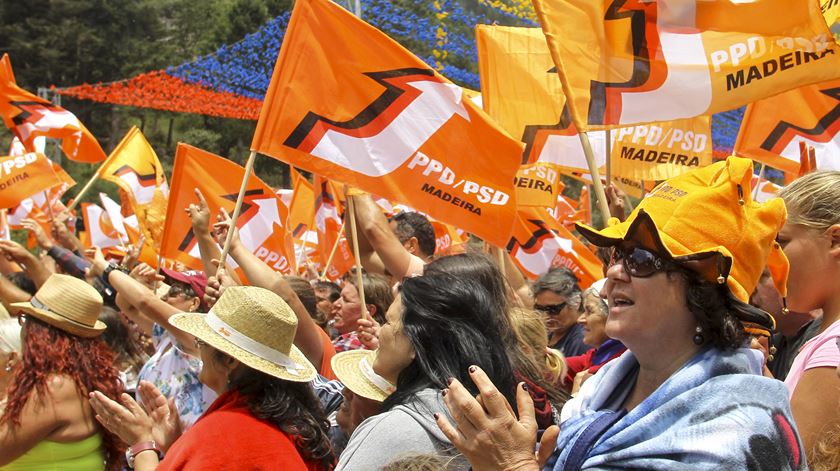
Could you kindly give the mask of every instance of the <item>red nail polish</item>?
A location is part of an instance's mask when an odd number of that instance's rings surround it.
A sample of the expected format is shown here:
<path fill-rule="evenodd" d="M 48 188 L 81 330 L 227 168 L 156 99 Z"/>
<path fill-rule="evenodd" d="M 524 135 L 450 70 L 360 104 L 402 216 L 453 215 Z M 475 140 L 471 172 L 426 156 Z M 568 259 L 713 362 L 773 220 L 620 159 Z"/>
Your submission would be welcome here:
<path fill-rule="evenodd" d="M 471 373 L 475 373 L 476 370 L 476 366 L 470 366 L 468 370 Z"/>
<path fill-rule="evenodd" d="M 528 389 L 529 389 L 527 384 L 525 383 L 521 383 L 521 388 L 522 386 L 523 391 L 526 391 L 527 393 Z"/>
<path fill-rule="evenodd" d="M 438 413 L 434 413 L 433 415 L 436 421 L 439 420 L 440 416 L 440 414 Z"/>
<path fill-rule="evenodd" d="M 447 395 L 448 391 L 448 389 L 443 389 L 441 392 L 442 397 L 445 397 Z"/>
<path fill-rule="evenodd" d="M 449 377 L 447 380 L 447 384 L 450 385 L 451 385 L 455 378 L 453 377 Z"/>

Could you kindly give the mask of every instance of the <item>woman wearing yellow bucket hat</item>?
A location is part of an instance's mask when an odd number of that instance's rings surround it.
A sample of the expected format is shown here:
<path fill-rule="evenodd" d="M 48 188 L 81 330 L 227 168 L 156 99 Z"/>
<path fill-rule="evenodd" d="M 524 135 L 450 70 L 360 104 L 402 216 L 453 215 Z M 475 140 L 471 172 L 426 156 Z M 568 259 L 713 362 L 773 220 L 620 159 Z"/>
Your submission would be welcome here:
<path fill-rule="evenodd" d="M 540 456 L 552 470 L 610 468 L 645 469 L 808 469 L 783 384 L 761 375 L 763 359 L 759 352 L 746 348 L 750 335 L 766 334 L 775 324 L 771 316 L 745 303 L 767 263 L 783 291 L 787 270 L 786 260 L 774 239 L 784 222 L 785 209 L 780 199 L 761 205 L 750 200 L 751 160 L 732 158 L 674 178 L 657 187 L 622 224 L 615 221 L 601 231 L 580 225 L 579 231 L 596 245 L 615 248 L 602 295 L 609 303 L 606 333 L 628 346 L 624 355 L 602 367 L 562 409 L 560 431 L 543 434 Z M 536 432 L 528 395 L 520 389 L 516 392 L 520 418 L 515 417 L 480 368 L 474 368 L 470 376 L 481 392 L 481 405 L 456 381 L 451 384 L 445 400 L 453 416 L 459 418 L 454 425 L 441 417 L 437 424 L 476 469 L 539 469 L 533 452 Z"/>
<path fill-rule="evenodd" d="M 176 411 L 158 391 L 150 391 L 149 383 L 141 384 L 141 394 L 146 394 L 143 403 L 155 405 L 148 413 L 127 395 L 121 397 L 123 406 L 97 392 L 91 394 L 91 403 L 101 423 L 131 445 L 126 453 L 130 466 L 139 470 L 162 469 L 216 469 L 235 470 L 268 469 L 297 469 L 318 470 L 329 469 L 334 460 L 327 435 L 328 423 L 309 383 L 316 376 L 316 370 L 293 344 L 297 323 L 295 313 L 279 296 L 264 288 L 236 286 L 227 288 L 207 314 L 181 313 L 170 318 L 170 324 L 195 336 L 203 364 L 199 379 L 221 395 L 192 427 L 179 437 Z M 160 451 L 168 448 L 165 459 L 159 463 Z"/>
<path fill-rule="evenodd" d="M 87 393 L 97 388 L 110 397 L 117 397 L 124 389 L 114 364 L 114 355 L 100 337 L 106 325 L 98 319 L 104 302 L 96 289 L 82 280 L 66 275 L 50 275 L 29 302 L 14 303 L 10 306 L 21 324 L 21 359 L 10 372 L 13 376 L 7 391 L 7 403 L 0 413 L 0 470 L 54 469 L 79 470 L 120 469 L 123 446 L 118 437 L 97 425 L 86 397 Z"/>

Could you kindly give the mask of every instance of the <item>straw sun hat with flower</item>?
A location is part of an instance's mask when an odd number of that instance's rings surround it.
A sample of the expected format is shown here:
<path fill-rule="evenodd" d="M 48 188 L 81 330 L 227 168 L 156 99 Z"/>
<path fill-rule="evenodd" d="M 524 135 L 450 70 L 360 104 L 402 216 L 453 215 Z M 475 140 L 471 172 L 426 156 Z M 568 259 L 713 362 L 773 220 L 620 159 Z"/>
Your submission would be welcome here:
<path fill-rule="evenodd" d="M 316 376 L 316 370 L 293 343 L 297 326 L 297 319 L 291 308 L 276 294 L 266 289 L 250 286 L 234 286 L 226 289 L 208 314 L 194 313 L 178 313 L 168 321 L 174 326 L 193 335 L 211 346 L 250 367 L 275 377 L 294 382 L 308 382 Z"/>
<path fill-rule="evenodd" d="M 84 281 L 71 276 L 60 274 L 53 274 L 44 283 L 29 302 L 12 303 L 11 306 L 25 314 L 33 317 L 64 331 L 80 337 L 94 337 L 99 335 L 107 328 L 103 322 L 98 320 L 103 304 L 103 299 L 97 290 Z"/>

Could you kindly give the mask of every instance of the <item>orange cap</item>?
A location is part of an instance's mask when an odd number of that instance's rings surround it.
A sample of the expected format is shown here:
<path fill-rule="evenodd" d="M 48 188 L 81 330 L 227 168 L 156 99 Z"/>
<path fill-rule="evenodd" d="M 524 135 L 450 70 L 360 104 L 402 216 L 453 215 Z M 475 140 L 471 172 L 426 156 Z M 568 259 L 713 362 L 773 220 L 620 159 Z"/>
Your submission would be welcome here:
<path fill-rule="evenodd" d="M 624 223 L 612 218 L 606 228 L 599 230 L 577 223 L 578 231 L 595 245 L 612 246 L 622 241 L 634 241 L 674 260 L 682 265 L 699 273 L 712 282 L 725 283 L 738 299 L 747 302 L 759 280 L 764 267 L 769 266 L 776 286 L 784 297 L 788 272 L 788 261 L 775 239 L 786 218 L 786 209 L 781 198 L 774 198 L 763 204 L 754 202 L 750 191 L 753 166 L 752 160 L 730 156 L 725 160 L 673 178 L 662 183 L 636 207 Z"/>

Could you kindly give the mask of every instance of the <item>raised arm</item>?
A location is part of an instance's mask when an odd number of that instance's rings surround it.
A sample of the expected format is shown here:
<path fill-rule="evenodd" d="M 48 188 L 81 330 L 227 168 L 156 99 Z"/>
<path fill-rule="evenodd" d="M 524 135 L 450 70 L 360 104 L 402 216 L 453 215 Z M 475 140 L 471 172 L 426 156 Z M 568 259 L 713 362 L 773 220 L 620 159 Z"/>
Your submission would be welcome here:
<path fill-rule="evenodd" d="M 49 271 L 37 257 L 22 246 L 14 241 L 0 240 L 0 250 L 6 258 L 17 263 L 22 266 L 38 288 L 48 279 L 51 274 Z"/>
<path fill-rule="evenodd" d="M 198 351 L 195 345 L 193 336 L 170 325 L 168 319 L 181 311 L 158 298 L 154 292 L 130 276 L 116 269 L 111 269 L 106 281 L 115 289 L 123 302 L 131 305 L 151 320 L 165 328 L 180 344 L 180 348 L 190 355 L 198 356 Z M 93 261 L 87 276 L 101 276 L 109 266 L 99 248 L 88 250 L 88 256 Z"/>
<path fill-rule="evenodd" d="M 389 223 L 382 211 L 369 194 L 348 196 L 353 199 L 358 235 L 361 243 L 363 238 L 367 241 L 373 252 L 372 254 L 362 254 L 362 244 L 360 244 L 360 252 L 362 265 L 369 272 L 382 274 L 386 271 L 395 277 L 401 278 L 408 270 L 411 260 L 411 255 L 398 238 L 391 228 Z"/>
<path fill-rule="evenodd" d="M 192 203 L 185 209 L 191 220 L 193 233 L 196 239 L 205 273 L 210 276 L 215 273 L 212 260 L 220 258 L 221 252 L 211 234 L 210 225 L 211 214 L 205 198 L 199 189 L 195 188 L 194 190 L 198 203 Z"/>
<path fill-rule="evenodd" d="M 295 292 L 282 276 L 271 268 L 241 244 L 237 233 L 234 233 L 229 252 L 252 285 L 261 287 L 275 292 L 291 307 L 297 318 L 298 322 L 294 343 L 304 354 L 311 363 L 317 367 L 321 364 L 323 353 L 323 346 L 319 326 L 315 323 Z M 229 217 L 224 221 L 216 224 L 217 230 L 216 235 L 219 240 L 225 239 L 230 222 Z M 227 216 L 227 212 L 223 212 L 223 216 Z"/>

